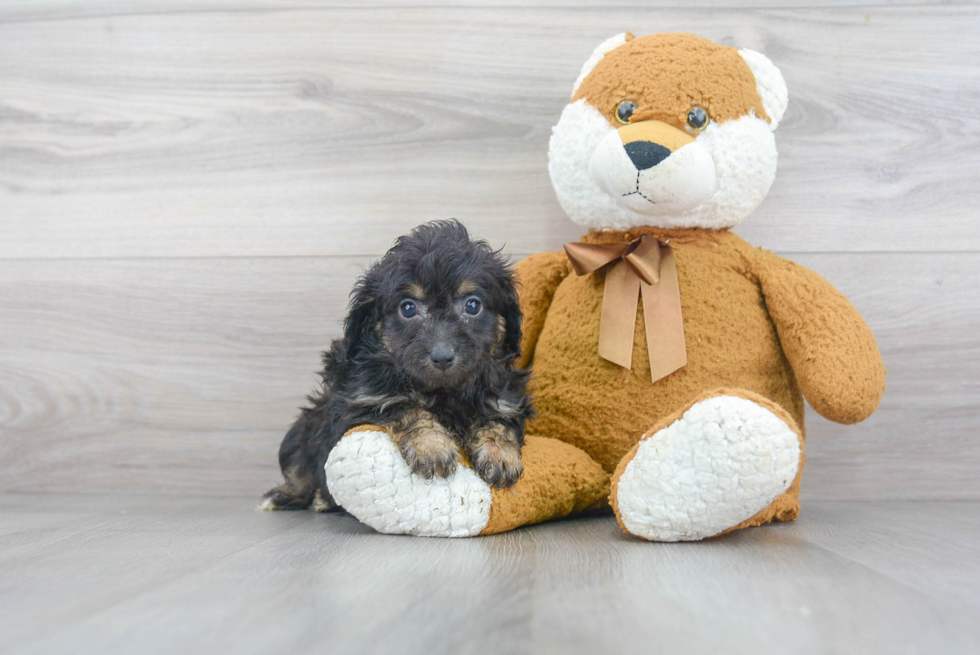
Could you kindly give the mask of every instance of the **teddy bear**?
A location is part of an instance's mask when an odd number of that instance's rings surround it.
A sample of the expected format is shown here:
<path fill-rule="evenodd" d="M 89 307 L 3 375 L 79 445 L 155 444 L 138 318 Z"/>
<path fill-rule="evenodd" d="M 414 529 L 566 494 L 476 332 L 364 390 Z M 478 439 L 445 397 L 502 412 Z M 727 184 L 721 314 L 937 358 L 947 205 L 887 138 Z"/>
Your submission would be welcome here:
<path fill-rule="evenodd" d="M 821 416 L 849 425 L 873 414 L 885 389 L 885 369 L 872 332 L 850 302 L 817 273 L 745 242 L 730 230 L 761 204 L 775 177 L 777 157 L 774 134 L 789 99 L 781 72 L 762 53 L 721 45 L 690 34 L 656 34 L 637 38 L 626 32 L 601 43 L 584 65 L 549 142 L 549 173 L 560 205 L 571 220 L 588 231 L 561 251 L 534 254 L 516 265 L 524 327 L 520 364 L 532 370 L 531 392 L 538 416 L 527 426 L 523 476 L 513 488 L 491 490 L 464 461 L 453 476 L 427 481 L 412 475 L 383 428 L 363 425 L 344 436 L 326 463 L 327 482 L 336 500 L 355 517 L 381 532 L 437 536 L 486 535 L 576 513 L 612 511 L 624 532 L 651 541 L 701 540 L 742 528 L 796 519 L 805 446 L 804 397 Z"/>

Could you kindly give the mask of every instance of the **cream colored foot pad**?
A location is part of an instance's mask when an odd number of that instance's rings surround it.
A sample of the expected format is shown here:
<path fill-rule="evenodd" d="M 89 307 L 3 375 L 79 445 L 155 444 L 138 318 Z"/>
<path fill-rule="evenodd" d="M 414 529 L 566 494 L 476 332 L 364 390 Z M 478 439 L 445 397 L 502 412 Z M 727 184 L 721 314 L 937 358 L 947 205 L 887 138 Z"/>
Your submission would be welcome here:
<path fill-rule="evenodd" d="M 640 443 L 636 455 L 627 465 L 618 483 L 617 501 L 621 520 L 631 534 L 655 541 L 698 540 L 715 535 L 748 519 L 769 505 L 791 485 L 799 466 L 800 448 L 797 434 L 772 412 L 749 400 L 732 396 L 719 396 L 695 404 L 678 420 Z"/>
<path fill-rule="evenodd" d="M 449 478 L 435 477 L 431 482 L 413 474 L 387 433 L 376 431 L 360 431 L 345 436 L 331 452 L 325 466 L 328 487 L 335 500 L 360 521 L 381 533 L 445 537 L 464 537 L 478 535 L 488 522 L 491 504 L 490 487 L 478 477 L 473 470 L 462 466 Z"/>

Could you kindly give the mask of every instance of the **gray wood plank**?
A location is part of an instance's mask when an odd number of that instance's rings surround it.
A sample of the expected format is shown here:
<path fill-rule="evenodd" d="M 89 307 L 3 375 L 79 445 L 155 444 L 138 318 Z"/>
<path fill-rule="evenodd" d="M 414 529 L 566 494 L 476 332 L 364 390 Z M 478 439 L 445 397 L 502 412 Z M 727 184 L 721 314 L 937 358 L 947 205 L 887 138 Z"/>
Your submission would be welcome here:
<path fill-rule="evenodd" d="M 256 512 L 258 521 L 245 533 L 238 532 L 243 503 L 217 499 L 176 499 L 163 503 L 150 499 L 114 498 L 62 498 L 42 499 L 41 513 L 72 511 L 87 517 L 88 528 L 67 530 L 54 541 L 42 530 L 34 547 L 26 543 L 10 551 L 0 547 L 0 568 L 5 572 L 0 583 L 0 604 L 13 610 L 3 611 L 0 623 L 7 647 L 30 636 L 42 636 L 50 625 L 67 624 L 123 602 L 153 586 L 197 572 L 244 548 L 297 525 L 302 516 L 291 513 L 266 522 L 264 513 Z M 17 506 L 0 510 L 5 519 L 24 514 L 32 500 L 17 496 Z M 28 537 L 40 531 L 26 530 Z M 62 501 L 52 506 L 50 499 Z"/>
<path fill-rule="evenodd" d="M 816 502 L 805 508 L 804 522 L 793 525 L 793 531 L 805 536 L 806 540 L 836 554 L 874 570 L 937 599 L 945 600 L 975 612 L 980 611 L 980 515 L 974 503 L 948 503 L 941 505 L 916 506 L 916 511 L 909 511 L 909 503 L 897 501 L 872 503 Z"/>
<path fill-rule="evenodd" d="M 546 142 L 581 64 L 598 41 L 627 28 L 642 33 L 695 29 L 709 38 L 765 51 L 783 68 L 793 99 L 779 134 L 782 170 L 767 199 L 741 232 L 782 251 L 976 251 L 975 207 L 980 199 L 980 116 L 966 109 L 980 104 L 980 88 L 975 84 L 980 56 L 980 9 L 972 5 L 717 10 L 616 7 L 585 9 L 331 9 L 193 11 L 178 9 L 149 15 L 0 23 L 0 207 L 0 258 L 378 254 L 390 237 L 423 220 L 454 215 L 468 220 L 478 232 L 521 251 L 539 251 L 580 233 L 561 214 L 546 174 Z"/>
<path fill-rule="evenodd" d="M 198 493 L 203 480 L 210 493 L 235 493 L 235 477 L 249 479 L 251 490 L 271 486 L 278 476 L 274 464 L 278 440 L 316 381 L 320 353 L 338 333 L 349 289 L 366 259 L 279 259 L 68 261 L 54 262 L 57 272 L 41 262 L 4 262 L 0 339 L 0 434 L 0 482 L 37 489 L 67 483 L 63 490 L 136 488 L 146 486 Z"/>
<path fill-rule="evenodd" d="M 251 500 L 132 497 L 0 496 L 0 521 L 70 509 L 102 516 L 109 522 L 82 535 L 0 559 L 0 626 L 8 652 L 211 652 L 590 653 L 658 649 L 695 653 L 972 652 L 980 645 L 980 632 L 974 622 L 977 588 L 950 598 L 946 581 L 957 574 L 974 580 L 980 555 L 975 520 L 964 533 L 961 515 L 979 516 L 977 503 L 821 503 L 795 523 L 750 530 L 695 544 L 648 544 L 623 535 L 611 518 L 571 520 L 537 526 L 494 537 L 457 541 L 379 536 L 345 515 L 253 512 Z M 909 525 L 929 525 L 931 540 L 905 539 Z M 881 572 L 896 557 L 906 562 L 898 570 Z M 857 550 L 867 563 L 853 559 Z"/>
<path fill-rule="evenodd" d="M 319 353 L 339 331 L 349 288 L 369 259 L 352 258 L 259 258 L 0 261 L 0 490 L 85 492 L 146 489 L 172 494 L 259 494 L 278 480 L 276 453 L 280 439 L 315 380 Z M 808 463 L 802 484 L 805 496 L 817 499 L 980 499 L 980 443 L 976 438 L 980 408 L 980 347 L 975 282 L 980 274 L 980 254 L 815 254 L 791 256 L 824 275 L 853 300 L 875 332 L 889 369 L 888 388 L 880 411 L 860 426 L 837 426 L 809 413 Z"/>
<path fill-rule="evenodd" d="M 806 516 L 797 524 L 771 526 L 697 544 L 642 544 L 621 533 L 615 523 L 578 523 L 560 538 L 540 539 L 536 588 L 541 591 L 537 606 L 550 608 L 541 618 L 541 632 L 552 640 L 545 652 L 639 652 L 653 644 L 668 650 L 699 653 L 808 652 L 969 652 L 977 637 L 966 609 L 945 612 L 946 602 L 915 592 L 897 581 L 812 544 L 808 533 L 823 526 Z M 603 607 L 607 617 L 596 631 L 596 608 Z M 589 570 L 587 582 L 569 572 Z M 684 571 L 698 571 L 693 577 Z"/>
<path fill-rule="evenodd" d="M 144 0 L 137 5 L 121 0 L 34 0 L 27 1 L 2 0 L 0 4 L 0 22 L 10 22 L 64 20 L 170 13 L 192 13 L 238 11 L 287 11 L 319 9 L 368 8 L 386 9 L 406 7 L 471 8 L 525 8 L 530 7 L 593 8 L 597 7 L 674 8 L 682 5 L 672 0 L 553 0 L 533 0 L 526 2 L 514 0 L 364 0 L 357 2 L 350 0 L 292 0 L 287 3 L 270 0 Z M 721 2 L 717 0 L 691 0 L 681 6 L 707 8 L 730 7 L 751 8 L 769 7 L 784 8 L 840 7 L 853 6 L 870 7 L 911 4 L 952 4 L 947 0 L 823 0 L 816 2 L 805 0 L 739 0 L 735 2 Z M 975 4 L 977 0 L 964 0 L 956 4 Z"/>
<path fill-rule="evenodd" d="M 972 491 L 961 495 L 960 480 L 971 487 L 980 459 L 977 437 L 980 423 L 980 351 L 974 335 L 980 334 L 977 297 L 973 255 L 822 255 L 798 254 L 790 257 L 822 274 L 849 297 L 871 326 L 888 369 L 887 388 L 878 412 L 858 426 L 844 426 L 827 421 L 811 410 L 807 412 L 808 440 L 803 490 L 821 498 L 843 500 L 855 498 L 974 498 Z"/>

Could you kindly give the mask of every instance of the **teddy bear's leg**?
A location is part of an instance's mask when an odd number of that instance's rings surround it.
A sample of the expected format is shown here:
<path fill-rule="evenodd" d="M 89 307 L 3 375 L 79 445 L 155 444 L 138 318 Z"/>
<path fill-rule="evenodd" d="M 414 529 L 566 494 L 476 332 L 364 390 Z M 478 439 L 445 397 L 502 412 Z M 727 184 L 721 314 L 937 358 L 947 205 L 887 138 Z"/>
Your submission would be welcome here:
<path fill-rule="evenodd" d="M 465 457 L 452 475 L 428 480 L 413 474 L 386 431 L 376 426 L 361 426 L 349 432 L 332 450 L 325 466 L 327 485 L 333 498 L 357 519 L 382 533 L 450 537 L 465 537 L 503 532 L 520 526 L 606 506 L 609 490 L 609 475 L 583 451 L 554 439 L 528 436 L 522 449 L 523 475 L 515 486 L 504 489 L 491 489 L 474 471 Z"/>
<path fill-rule="evenodd" d="M 655 427 L 623 458 L 613 475 L 610 500 L 622 528 L 628 533 L 653 541 L 700 540 L 737 528 L 768 522 L 774 518 L 792 518 L 796 516 L 777 516 L 776 500 L 793 484 L 803 461 L 801 431 L 785 410 L 762 396 L 743 390 L 718 390 L 702 396 Z"/>

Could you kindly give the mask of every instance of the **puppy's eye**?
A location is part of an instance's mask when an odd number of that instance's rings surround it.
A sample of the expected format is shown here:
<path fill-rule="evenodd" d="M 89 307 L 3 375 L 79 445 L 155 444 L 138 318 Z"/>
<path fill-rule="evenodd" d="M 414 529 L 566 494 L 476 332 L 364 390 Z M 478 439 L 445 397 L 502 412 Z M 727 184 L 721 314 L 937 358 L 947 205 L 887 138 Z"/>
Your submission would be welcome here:
<path fill-rule="evenodd" d="M 472 316 L 476 316 L 481 312 L 482 308 L 482 304 L 479 299 L 472 297 L 467 299 L 464 306 L 464 310 L 468 315 Z"/>
<path fill-rule="evenodd" d="M 630 100 L 624 100 L 618 104 L 615 112 L 617 121 L 623 124 L 628 123 L 630 118 L 636 109 L 636 106 L 634 102 Z"/>
<path fill-rule="evenodd" d="M 407 300 L 402 302 L 399 308 L 401 316 L 407 319 L 415 317 L 418 313 L 418 308 L 415 302 Z"/>
<path fill-rule="evenodd" d="M 689 131 L 698 132 L 702 131 L 707 125 L 709 121 L 709 116 L 706 110 L 698 106 L 694 106 L 689 111 L 687 117 L 687 128 Z"/>

